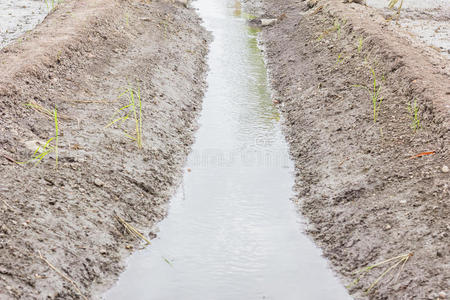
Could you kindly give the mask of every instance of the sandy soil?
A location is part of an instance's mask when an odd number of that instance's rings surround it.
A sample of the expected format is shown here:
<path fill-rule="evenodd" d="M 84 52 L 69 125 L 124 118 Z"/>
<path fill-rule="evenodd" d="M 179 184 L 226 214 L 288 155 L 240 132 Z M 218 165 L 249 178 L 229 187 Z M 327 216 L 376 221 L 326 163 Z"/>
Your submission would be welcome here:
<path fill-rule="evenodd" d="M 398 27 L 387 23 L 377 10 L 363 5 L 335 0 L 309 1 L 285 1 L 265 0 L 263 17 L 278 17 L 278 23 L 264 29 L 262 34 L 275 100 L 279 101 L 285 120 L 285 129 L 297 170 L 296 196 L 295 201 L 310 223 L 308 231 L 330 261 L 335 271 L 342 276 L 343 283 L 349 286 L 356 277 L 353 273 L 364 267 L 404 254 L 413 254 L 401 270 L 400 264 L 379 282 L 368 294 L 364 293 L 390 264 L 374 269 L 348 290 L 357 299 L 430 299 L 445 298 L 450 286 L 449 220 L 450 112 L 450 67 L 446 58 L 424 46 L 420 41 L 401 38 Z M 372 101 L 369 91 L 373 91 L 373 75 L 370 68 L 374 70 L 382 101 L 375 124 Z M 407 107 L 417 101 L 421 128 L 414 131 L 411 126 L 414 119 Z M 414 157 L 419 154 L 432 151 L 432 154 Z M 249 6 L 256 2 L 246 1 Z"/>
<path fill-rule="evenodd" d="M 115 218 L 116 214 L 143 232 L 145 236 L 152 237 L 151 226 L 165 216 L 167 202 L 179 177 L 192 140 L 203 94 L 208 37 L 194 11 L 168 1 L 125 1 L 119 0 L 77 1 L 65 0 L 45 21 L 21 40 L 11 44 L 0 51 L 2 70 L 0 75 L 0 252 L 0 299 L 67 299 L 97 296 L 112 284 L 124 266 L 124 258 L 141 243 L 128 234 Z M 134 124 L 131 120 L 105 128 L 113 118 L 114 112 L 129 101 L 126 96 L 118 99 L 119 94 L 131 85 L 141 93 L 143 122 L 143 149 L 138 149 L 137 144 L 127 137 L 121 129 L 133 132 Z M 38 106 L 50 110 L 57 106 L 59 129 L 59 146 L 58 169 L 54 151 L 45 157 L 40 164 L 16 164 L 30 159 L 36 147 L 55 135 L 53 117 L 39 110 Z"/>

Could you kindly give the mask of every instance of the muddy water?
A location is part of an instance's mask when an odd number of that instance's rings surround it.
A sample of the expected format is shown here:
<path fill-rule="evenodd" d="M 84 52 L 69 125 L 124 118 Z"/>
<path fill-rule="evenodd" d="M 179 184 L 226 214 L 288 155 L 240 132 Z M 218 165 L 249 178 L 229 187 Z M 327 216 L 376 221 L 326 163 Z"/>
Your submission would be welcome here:
<path fill-rule="evenodd" d="M 302 222 L 291 201 L 294 169 L 280 126 L 278 113 L 272 104 L 267 85 L 266 72 L 262 56 L 256 41 L 256 31 L 249 28 L 241 14 L 240 6 L 233 1 L 219 0 L 200 0 L 194 3 L 205 22 L 205 27 L 213 33 L 214 39 L 210 49 L 208 82 L 209 88 L 205 97 L 199 129 L 181 186 L 172 200 L 168 217 L 160 223 L 158 236 L 149 247 L 132 255 L 127 269 L 120 278 L 118 284 L 104 296 L 108 299 L 330 299 L 336 300 L 350 298 L 345 289 L 333 275 L 321 253 L 302 232 Z"/>
<path fill-rule="evenodd" d="M 45 0 L 0 0 L 0 48 L 4 47 L 28 31 L 32 29 L 43 20 L 48 13 L 49 9 L 46 4 Z"/>
<path fill-rule="evenodd" d="M 435 47 L 433 48 L 448 58 L 450 58 L 450 0 L 404 0 L 403 3 L 401 16 L 399 22 L 401 26 L 426 44 Z M 386 8 L 389 1 L 371 0 L 367 0 L 367 4 L 381 10 L 387 10 Z"/>

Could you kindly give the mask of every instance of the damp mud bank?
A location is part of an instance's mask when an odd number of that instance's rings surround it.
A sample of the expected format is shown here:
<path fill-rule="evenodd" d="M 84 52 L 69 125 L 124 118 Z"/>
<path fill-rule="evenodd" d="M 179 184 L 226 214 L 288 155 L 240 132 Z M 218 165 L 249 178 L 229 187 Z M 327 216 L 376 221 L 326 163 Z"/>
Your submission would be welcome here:
<path fill-rule="evenodd" d="M 0 299 L 84 299 L 97 297 L 115 281 L 124 267 L 124 259 L 141 243 L 128 233 L 117 217 L 121 218 L 148 237 L 151 226 L 165 216 L 167 203 L 178 181 L 190 147 L 205 87 L 206 56 L 209 38 L 194 10 L 170 1 L 74 1 L 66 0 L 50 13 L 40 25 L 0 51 L 0 227 Z M 130 111 L 131 96 L 132 88 L 137 115 Z M 136 132 L 141 132 L 142 148 L 132 139 L 137 137 Z M 38 154 L 41 161 L 29 161 Z"/>
<path fill-rule="evenodd" d="M 256 24 L 260 18 L 277 19 L 276 23 L 264 28 L 261 37 L 264 47 L 272 87 L 275 91 L 273 97 L 285 117 L 284 128 L 296 168 L 296 195 L 294 199 L 300 210 L 309 220 L 307 231 L 321 248 L 355 299 L 446 299 L 449 293 L 450 243 L 449 205 L 450 125 L 450 66 L 448 58 L 413 38 L 403 38 L 404 28 L 387 22 L 378 10 L 361 4 L 330 0 L 314 1 L 245 1 L 248 8 L 257 15 Z M 359 277 L 354 272 L 401 255 L 408 258 L 405 264 L 397 258 L 372 269 L 356 282 Z"/>

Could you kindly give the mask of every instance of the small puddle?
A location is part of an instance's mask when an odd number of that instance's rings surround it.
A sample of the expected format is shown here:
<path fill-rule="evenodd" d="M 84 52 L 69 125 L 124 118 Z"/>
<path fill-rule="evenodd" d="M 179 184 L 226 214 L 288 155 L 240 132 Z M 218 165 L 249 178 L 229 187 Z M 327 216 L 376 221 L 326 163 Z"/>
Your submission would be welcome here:
<path fill-rule="evenodd" d="M 47 7 L 45 0 L 38 1 L 36 0 L 0 0 L 0 49 L 6 46 L 13 41 L 18 38 L 23 34 L 32 29 L 38 24 L 41 23 L 48 13 L 50 8 Z M 51 0 L 48 0 L 49 4 L 51 7 Z"/>
<path fill-rule="evenodd" d="M 159 224 L 160 232 L 149 247 L 132 255 L 127 269 L 121 276 L 116 286 L 106 293 L 105 299 L 288 299 L 350 299 L 345 289 L 330 270 L 320 251 L 302 231 L 302 220 L 291 200 L 294 181 L 294 166 L 288 155 L 288 148 L 281 130 L 278 111 L 272 104 L 262 55 L 257 44 L 257 30 L 248 27 L 235 1 L 217 0 L 199 0 L 193 3 L 198 9 L 207 29 L 213 32 L 214 40 L 211 45 L 209 59 L 208 90 L 205 96 L 199 129 L 187 165 L 191 171 L 185 173 L 183 182 L 171 203 L 168 217 Z"/>

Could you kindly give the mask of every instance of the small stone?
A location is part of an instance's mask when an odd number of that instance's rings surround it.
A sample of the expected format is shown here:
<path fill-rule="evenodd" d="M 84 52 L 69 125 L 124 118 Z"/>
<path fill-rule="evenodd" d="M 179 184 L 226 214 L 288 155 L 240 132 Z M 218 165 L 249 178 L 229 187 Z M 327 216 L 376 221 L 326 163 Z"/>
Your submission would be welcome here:
<path fill-rule="evenodd" d="M 102 248 L 101 250 L 100 248 L 100 254 L 104 255 L 108 254 L 107 253 L 106 249 Z"/>
<path fill-rule="evenodd" d="M 307 232 L 312 233 L 312 234 L 320 232 L 318 228 L 314 225 L 310 224 L 307 228 Z"/>
<path fill-rule="evenodd" d="M 399 201 L 401 205 L 402 204 L 406 204 L 407 202 L 407 201 L 403 199 Z"/>
<path fill-rule="evenodd" d="M 104 185 L 103 181 L 101 181 L 101 180 L 97 178 L 94 180 L 94 184 L 99 187 L 105 186 Z"/>
<path fill-rule="evenodd" d="M 384 227 L 385 230 L 389 230 L 393 227 L 392 226 L 388 224 Z"/>
<path fill-rule="evenodd" d="M 443 256 L 442 252 L 438 250 L 436 253 L 437 258 L 438 257 L 442 257 Z"/>
<path fill-rule="evenodd" d="M 443 173 L 448 173 L 449 171 L 449 167 L 445 165 L 444 165 L 441 170 L 442 170 Z"/>
<path fill-rule="evenodd" d="M 1 227 L 1 231 L 5 234 L 8 235 L 10 234 L 10 230 L 9 229 L 6 225 L 2 225 Z"/>
<path fill-rule="evenodd" d="M 270 26 L 276 23 L 277 19 L 263 19 L 259 20 L 261 21 L 261 26 Z"/>
<path fill-rule="evenodd" d="M 318 1 L 319 0 L 309 0 L 307 1 L 307 5 L 309 8 L 313 8 L 316 4 L 317 6 Z"/>
<path fill-rule="evenodd" d="M 438 296 L 439 296 L 439 299 L 446 299 L 447 295 L 444 291 L 441 291 Z"/>
<path fill-rule="evenodd" d="M 132 250 L 133 248 L 133 246 L 131 245 L 126 245 L 125 248 L 129 250 Z"/>

